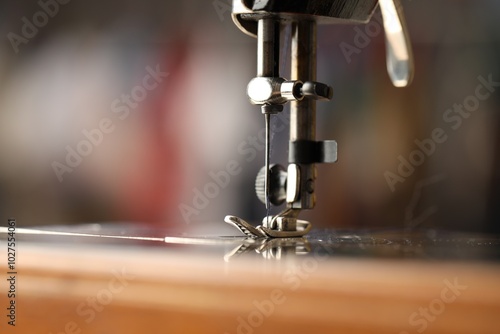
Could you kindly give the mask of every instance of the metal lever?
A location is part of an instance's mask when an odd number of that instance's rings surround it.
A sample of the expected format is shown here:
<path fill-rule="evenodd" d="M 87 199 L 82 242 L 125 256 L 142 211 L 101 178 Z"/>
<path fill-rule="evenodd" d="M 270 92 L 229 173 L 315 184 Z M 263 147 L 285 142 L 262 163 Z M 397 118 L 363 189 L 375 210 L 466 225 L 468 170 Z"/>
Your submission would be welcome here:
<path fill-rule="evenodd" d="M 388 73 L 394 86 L 399 87 L 404 87 L 410 84 L 413 78 L 414 66 L 413 54 L 405 21 L 402 6 L 399 0 L 379 0 L 379 4 L 381 9 L 386 39 L 387 65 Z"/>

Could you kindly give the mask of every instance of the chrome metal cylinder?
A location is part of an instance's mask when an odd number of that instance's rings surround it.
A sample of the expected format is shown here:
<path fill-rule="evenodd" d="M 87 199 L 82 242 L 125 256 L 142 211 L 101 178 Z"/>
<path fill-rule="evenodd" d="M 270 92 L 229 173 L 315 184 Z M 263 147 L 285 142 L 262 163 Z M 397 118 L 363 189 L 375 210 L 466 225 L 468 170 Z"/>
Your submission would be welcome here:
<path fill-rule="evenodd" d="M 258 21 L 257 48 L 257 76 L 262 77 L 279 77 L 279 62 L 280 40 L 280 26 L 279 22 L 271 18 L 263 18 Z"/>
<path fill-rule="evenodd" d="M 317 43 L 316 38 L 317 31 L 316 22 L 312 21 L 297 21 L 292 24 L 291 67 L 291 80 L 310 81 L 316 81 L 316 47 Z M 290 117 L 290 142 L 303 140 L 314 141 L 316 137 L 316 100 L 307 98 L 300 101 L 291 102 Z M 316 175 L 316 166 L 313 164 L 300 164 L 300 185 L 299 196 L 293 203 L 289 203 L 288 206 L 294 209 L 312 209 L 315 204 L 315 195 L 314 191 Z"/>

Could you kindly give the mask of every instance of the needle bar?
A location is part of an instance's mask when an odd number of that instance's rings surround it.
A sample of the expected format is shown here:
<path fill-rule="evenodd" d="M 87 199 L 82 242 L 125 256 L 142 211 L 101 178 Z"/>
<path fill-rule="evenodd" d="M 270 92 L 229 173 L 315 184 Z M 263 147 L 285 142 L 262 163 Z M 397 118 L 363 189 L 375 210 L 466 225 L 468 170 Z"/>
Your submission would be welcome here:
<path fill-rule="evenodd" d="M 267 113 L 265 115 L 266 140 L 265 147 L 265 185 L 266 207 L 267 214 L 266 215 L 266 219 L 268 219 L 270 211 L 269 189 L 270 187 L 270 174 L 269 176 L 270 170 L 269 166 L 270 164 L 270 130 L 271 114 Z"/>

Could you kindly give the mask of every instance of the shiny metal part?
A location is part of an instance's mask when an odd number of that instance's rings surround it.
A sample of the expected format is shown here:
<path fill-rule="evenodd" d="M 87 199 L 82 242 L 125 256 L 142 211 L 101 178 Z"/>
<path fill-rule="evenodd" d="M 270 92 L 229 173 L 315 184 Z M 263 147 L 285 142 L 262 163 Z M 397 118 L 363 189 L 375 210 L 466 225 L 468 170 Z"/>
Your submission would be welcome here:
<path fill-rule="evenodd" d="M 312 226 L 310 222 L 303 220 L 295 220 L 295 230 L 280 230 L 273 228 L 269 228 L 262 225 L 255 227 L 239 217 L 228 215 L 224 219 L 226 223 L 234 226 L 249 238 L 255 239 L 264 238 L 290 238 L 301 237 L 307 234 L 310 230 Z M 277 220 L 281 217 L 283 220 L 283 216 L 278 215 L 273 217 L 265 217 L 264 220 L 266 225 L 271 227 L 275 226 L 281 226 L 282 228 L 291 227 L 292 221 L 282 221 L 278 224 Z"/>
<path fill-rule="evenodd" d="M 261 227 L 261 230 L 270 238 L 290 238 L 301 237 L 307 234 L 310 230 L 312 226 L 310 222 L 303 220 L 298 220 L 297 219 L 296 224 L 297 229 L 294 231 L 282 231 L 273 229 L 269 229 L 265 227 Z"/>
<path fill-rule="evenodd" d="M 258 226 L 257 228 L 248 223 L 242 219 L 238 217 L 230 215 L 227 215 L 224 220 L 225 222 L 234 226 L 237 228 L 244 234 L 248 237 L 254 239 L 259 238 L 266 237 L 266 235 Z"/>
<path fill-rule="evenodd" d="M 282 98 L 280 90 L 281 84 L 285 81 L 283 78 L 261 77 L 257 77 L 252 79 L 249 83 L 247 87 L 247 95 L 251 103 L 259 105 L 267 103 L 272 104 L 281 104 L 287 101 Z"/>
<path fill-rule="evenodd" d="M 263 227 L 264 227 L 268 229 L 280 231 L 296 231 L 297 229 L 297 219 L 294 217 L 287 217 L 279 216 L 279 215 L 274 217 L 272 216 L 264 217 L 263 222 Z"/>
<path fill-rule="evenodd" d="M 279 112 L 283 111 L 283 105 L 275 104 L 265 104 L 261 106 L 261 110 L 262 114 L 276 114 Z"/>
<path fill-rule="evenodd" d="M 380 5 L 383 18 L 386 38 L 387 68 L 389 76 L 396 87 L 403 87 L 409 85 L 413 79 L 414 65 L 412 51 L 408 31 L 406 27 L 401 0 L 304 0 L 299 2 L 291 1 L 258 0 L 233 0 L 232 17 L 234 23 L 245 34 L 255 37 L 259 35 L 258 23 L 259 18 L 270 18 L 287 22 L 314 21 L 318 24 L 331 24 L 368 23 L 374 14 L 377 5 Z"/>
<path fill-rule="evenodd" d="M 295 202 L 298 198 L 300 189 L 300 178 L 301 176 L 300 171 L 300 167 L 296 164 L 289 164 L 287 171 L 287 177 L 286 200 L 287 203 L 291 203 Z"/>
<path fill-rule="evenodd" d="M 303 99 L 304 95 L 302 90 L 303 84 L 301 81 L 297 80 L 293 81 L 286 81 L 282 83 L 280 88 L 281 94 L 281 96 L 287 100 L 288 101 L 299 101 Z"/>
<path fill-rule="evenodd" d="M 233 0 L 233 21 L 244 32 L 257 38 L 257 77 L 251 80 L 247 87 L 247 94 L 251 103 L 261 106 L 261 111 L 265 116 L 266 128 L 265 158 L 264 175 L 260 171 L 256 181 L 257 196 L 266 204 L 267 214 L 261 226 L 253 227 L 242 219 L 232 216 L 227 216 L 226 221 L 251 237 L 257 238 L 264 237 L 269 238 L 298 237 L 307 233 L 311 227 L 310 223 L 297 218 L 301 210 L 314 208 L 316 200 L 315 185 L 317 174 L 316 163 L 332 163 L 337 161 L 337 142 L 330 140 L 316 142 L 316 101 L 331 100 L 333 96 L 332 87 L 316 81 L 317 61 L 317 24 L 330 23 L 366 23 L 371 19 L 378 3 L 381 8 L 386 36 L 388 74 L 396 87 L 406 86 L 411 82 L 413 74 L 413 57 L 401 5 L 399 0 L 313 0 L 291 1 L 257 0 Z M 270 170 L 270 129 L 271 115 L 283 111 L 283 105 L 291 101 L 290 116 L 288 172 L 280 171 L 278 176 L 271 179 Z M 291 76 L 289 81 L 279 75 L 279 63 L 286 60 L 280 58 L 280 40 L 282 31 L 291 34 Z M 269 216 L 270 205 L 280 205 L 284 198 L 287 207 L 275 216 Z M 286 26 L 292 30 L 281 29 Z"/>
<path fill-rule="evenodd" d="M 387 67 L 388 73 L 394 86 L 399 87 L 404 87 L 410 84 L 413 78 L 414 66 L 413 54 L 408 32 L 406 25 L 402 7 L 400 0 L 379 0 L 383 21 L 386 39 Z"/>
<path fill-rule="evenodd" d="M 302 94 L 302 89 L 303 83 L 300 81 L 287 81 L 283 78 L 279 77 L 278 78 L 266 77 L 256 77 L 250 81 L 247 87 L 247 95 L 251 103 L 259 105 L 262 104 L 283 104 L 289 101 L 293 101 L 302 100 L 305 94 Z"/>
<path fill-rule="evenodd" d="M 257 77 L 248 86 L 248 95 L 252 102 L 252 95 L 257 98 L 256 104 L 270 105 L 281 104 L 274 101 L 274 97 L 281 97 L 280 91 L 281 79 L 279 76 L 280 30 L 280 23 L 272 18 L 263 18 L 258 20 L 257 63 Z M 277 108 L 262 108 L 265 118 L 266 141 L 265 146 L 265 189 L 266 199 L 265 203 L 267 212 L 270 210 L 269 197 L 269 171 L 270 149 L 270 132 L 271 114 L 278 110 Z"/>
<path fill-rule="evenodd" d="M 280 40 L 280 36 L 279 21 L 272 18 L 263 18 L 258 21 L 257 50 L 257 77 L 272 77 L 276 78 L 279 77 L 279 62 Z"/>
<path fill-rule="evenodd" d="M 292 42 L 291 49 L 292 67 L 291 80 L 316 81 L 316 23 L 313 21 L 300 21 L 292 23 Z M 315 141 L 316 137 L 316 101 L 313 99 L 304 99 L 300 101 L 291 102 L 290 115 L 290 134 L 289 141 L 293 142 L 302 140 Z M 296 197 L 293 202 L 287 201 L 294 209 L 310 209 L 314 208 L 316 199 L 315 194 L 301 191 L 299 190 L 304 189 L 307 181 L 314 182 L 316 173 L 314 164 L 303 164 L 298 166 L 300 175 L 298 187 L 300 195 Z M 288 184 L 296 182 L 296 177 L 289 174 Z"/>
<path fill-rule="evenodd" d="M 265 153 L 265 203 L 267 214 L 269 213 L 270 209 L 270 153 L 270 130 L 271 114 L 267 113 L 265 115 L 265 130 L 266 134 Z"/>
<path fill-rule="evenodd" d="M 292 80 L 290 81 L 280 77 L 276 78 L 268 77 L 256 77 L 251 80 L 247 87 L 247 95 L 251 103 L 259 105 L 262 104 L 283 104 L 290 101 L 300 101 L 305 97 L 311 98 L 317 100 L 331 100 L 333 96 L 333 88 L 325 84 L 317 82 L 309 81 L 303 82 L 299 80 Z"/>
<path fill-rule="evenodd" d="M 268 223 L 259 227 L 267 236 L 273 238 L 296 237 L 300 237 L 308 233 L 312 226 L 308 221 L 302 220 L 297 219 L 300 212 L 300 210 L 289 208 L 287 208 L 277 215 L 272 217 L 272 218 L 269 222 L 269 217 L 264 218 L 264 221 Z"/>
<path fill-rule="evenodd" d="M 301 95 L 313 98 L 316 100 L 331 100 L 333 96 L 333 88 L 325 84 L 311 81 L 306 81 L 302 86 L 300 91 Z"/>
<path fill-rule="evenodd" d="M 240 256 L 245 254 L 254 253 L 260 254 L 265 260 L 281 260 L 289 256 L 300 256 L 309 254 L 311 250 L 311 247 L 307 239 L 303 238 L 274 238 L 272 239 L 250 239 L 252 243 L 244 242 L 227 252 L 224 256 L 224 260 L 227 262 Z"/>

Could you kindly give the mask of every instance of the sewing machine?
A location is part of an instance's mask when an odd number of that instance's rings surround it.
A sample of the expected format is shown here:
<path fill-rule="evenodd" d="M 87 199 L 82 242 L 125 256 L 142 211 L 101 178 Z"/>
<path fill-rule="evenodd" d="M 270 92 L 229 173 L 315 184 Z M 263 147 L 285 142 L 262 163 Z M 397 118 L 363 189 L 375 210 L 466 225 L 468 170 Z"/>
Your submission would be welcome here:
<path fill-rule="evenodd" d="M 144 224 L 104 223 L 15 229 L 16 220 L 9 220 L 9 228 L 0 227 L 0 240 L 4 246 L 15 235 L 20 257 L 10 259 L 3 252 L 0 270 L 19 279 L 17 302 L 17 325 L 5 328 L 24 333 L 139 333 L 148 332 L 187 333 L 413 333 L 498 333 L 500 305 L 499 275 L 500 241 L 498 237 L 436 230 L 401 231 L 397 230 L 316 230 L 305 236 L 311 229 L 311 223 L 300 219 L 300 213 L 315 207 L 316 164 L 337 162 L 337 142 L 316 140 L 316 101 L 329 101 L 333 95 L 333 87 L 316 81 L 316 28 L 318 24 L 367 23 L 372 19 L 378 3 L 381 9 L 387 42 L 387 66 L 390 79 L 399 88 L 411 83 L 413 68 L 412 54 L 399 0 L 343 0 L 261 1 L 233 0 L 233 20 L 243 32 L 258 38 L 257 76 L 249 82 L 247 92 L 251 103 L 260 107 L 266 122 L 266 162 L 256 178 L 256 194 L 266 206 L 286 206 L 278 215 L 264 217 L 262 226 L 255 227 L 235 216 L 227 216 L 226 221 L 239 229 L 245 236 L 225 236 L 208 228 L 190 230 L 152 227 Z M 287 168 L 270 162 L 271 133 L 270 121 L 289 101 L 291 105 L 289 157 Z M 284 79 L 280 73 L 280 64 L 287 63 L 280 46 L 287 37 L 291 39 L 291 77 Z M 4 327 L 9 305 L 2 300 Z"/>
<path fill-rule="evenodd" d="M 302 210 L 313 209 L 316 201 L 315 188 L 317 173 L 315 163 L 333 163 L 337 161 L 337 142 L 333 140 L 316 141 L 316 101 L 327 101 L 332 99 L 334 89 L 327 84 L 316 81 L 317 24 L 368 23 L 379 3 L 381 10 L 386 39 L 387 63 L 387 71 L 395 87 L 405 87 L 411 82 L 413 75 L 413 57 L 400 0 L 324 1 L 267 1 L 233 0 L 233 22 L 245 33 L 257 38 L 257 76 L 250 81 L 247 88 L 247 95 L 252 104 L 260 106 L 266 126 L 265 165 L 258 174 L 255 184 L 257 196 L 266 206 L 268 214 L 263 220 L 263 224 L 256 228 L 240 218 L 228 215 L 224 221 L 235 226 L 249 237 L 299 237 L 308 233 L 311 228 L 311 222 L 297 219 Z M 283 112 L 283 105 L 291 101 L 290 120 L 289 156 L 287 168 L 277 164 L 270 165 L 270 124 L 272 115 Z M 280 51 L 280 42 L 286 32 L 291 33 L 291 76 L 289 80 L 280 76 L 280 63 L 286 61 Z M 278 206 L 286 202 L 286 208 L 275 216 L 269 216 L 269 205 Z M 291 30 L 284 29 L 291 25 Z"/>

